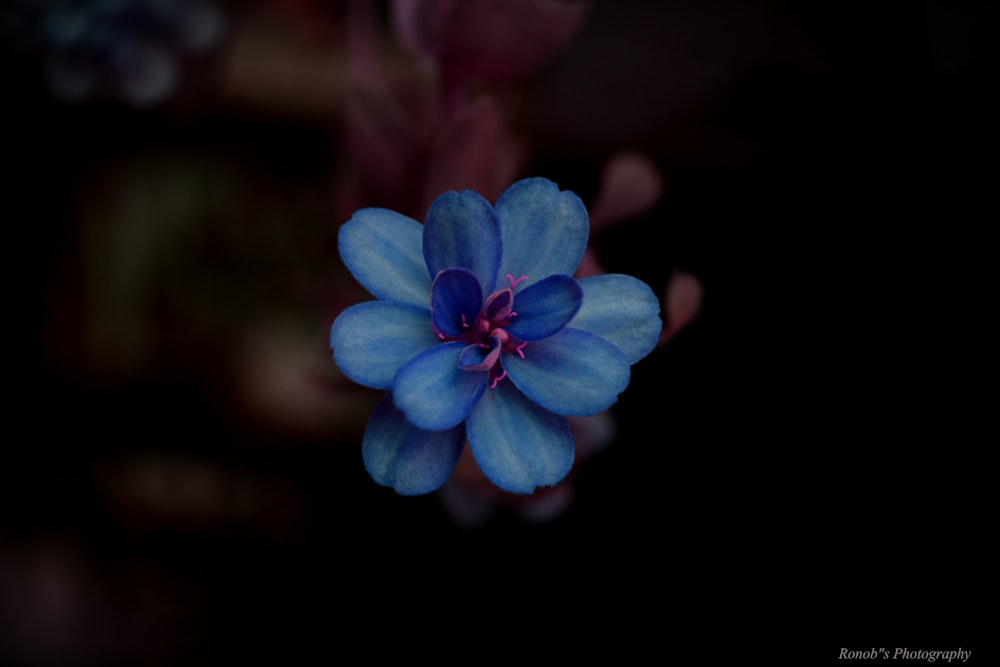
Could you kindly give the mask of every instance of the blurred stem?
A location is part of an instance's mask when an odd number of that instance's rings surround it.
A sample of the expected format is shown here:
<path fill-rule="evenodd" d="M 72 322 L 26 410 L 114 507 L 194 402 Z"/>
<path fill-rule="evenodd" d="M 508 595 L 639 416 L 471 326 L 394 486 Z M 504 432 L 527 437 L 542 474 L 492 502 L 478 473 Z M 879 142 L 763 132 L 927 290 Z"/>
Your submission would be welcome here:
<path fill-rule="evenodd" d="M 349 79 L 353 84 L 360 81 L 377 84 L 382 82 L 382 72 L 380 67 L 378 47 L 376 3 L 366 0 L 352 0 L 347 3 L 345 16 Z"/>
<path fill-rule="evenodd" d="M 470 98 L 469 89 L 465 80 L 449 78 L 443 81 L 442 90 L 445 108 L 445 116 L 448 121 L 454 120 L 462 114 L 468 105 Z"/>

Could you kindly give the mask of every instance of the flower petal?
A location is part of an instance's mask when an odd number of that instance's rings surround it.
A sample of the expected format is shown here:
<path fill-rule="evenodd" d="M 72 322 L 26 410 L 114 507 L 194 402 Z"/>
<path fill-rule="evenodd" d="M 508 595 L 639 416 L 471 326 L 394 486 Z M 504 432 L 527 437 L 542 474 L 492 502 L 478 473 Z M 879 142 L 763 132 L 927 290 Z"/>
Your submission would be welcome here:
<path fill-rule="evenodd" d="M 502 248 L 497 217 L 492 205 L 479 194 L 469 190 L 453 191 L 441 195 L 432 204 L 425 219 L 423 242 L 423 254 L 430 276 L 436 276 L 439 271 L 457 267 L 467 269 L 477 277 L 484 289 L 493 286 L 496 282 Z"/>
<path fill-rule="evenodd" d="M 497 202 L 496 209 L 502 234 L 503 258 L 499 274 L 501 279 L 509 272 L 515 279 L 526 274 L 532 283 L 555 274 L 572 275 L 583 257 L 589 234 L 589 220 L 586 208 L 577 195 L 569 191 L 560 191 L 555 183 L 543 178 L 529 178 L 516 182 L 501 195 Z M 490 290 L 489 283 L 483 283 L 486 290 Z"/>
<path fill-rule="evenodd" d="M 431 285 L 431 311 L 434 325 L 439 332 L 448 336 L 457 337 L 466 329 L 474 325 L 483 301 L 482 287 L 475 275 L 465 269 L 455 268 L 439 272 Z"/>
<path fill-rule="evenodd" d="M 645 356 L 656 346 L 662 326 L 659 301 L 647 284 L 633 277 L 621 274 L 604 274 L 580 280 L 584 295 L 582 307 L 570 323 L 572 328 L 588 331 L 609 341 L 623 351 L 630 364 L 634 364 Z"/>
<path fill-rule="evenodd" d="M 397 372 L 405 363 L 418 354 L 440 342 L 430 325 L 428 310 L 382 301 L 370 301 L 354 305 L 342 311 L 331 327 L 330 340 L 335 362 L 346 375 L 357 383 L 376 389 L 389 389 Z"/>
<path fill-rule="evenodd" d="M 491 336 L 489 345 L 485 346 L 478 344 L 470 344 L 461 353 L 459 359 L 459 364 L 462 369 L 468 371 L 489 371 L 495 366 L 502 352 L 502 344 L 498 337 Z"/>
<path fill-rule="evenodd" d="M 377 483 L 394 488 L 401 495 L 417 495 L 429 493 L 442 485 L 449 477 L 457 464 L 465 442 L 465 429 L 463 425 L 446 431 L 426 431 L 414 427 L 396 407 L 390 395 L 386 395 L 373 412 L 364 435 L 362 450 L 363 459 L 366 470 Z"/>
<path fill-rule="evenodd" d="M 390 210 L 378 208 L 359 209 L 339 230 L 338 245 L 342 259 L 354 277 L 377 298 L 427 308 L 429 301 L 431 279 L 427 274 L 422 252 L 423 226 L 416 220 Z"/>
<path fill-rule="evenodd" d="M 517 295 L 514 305 L 517 314 L 506 328 L 513 335 L 521 340 L 534 341 L 549 337 L 561 329 L 572 320 L 580 308 L 583 297 L 583 291 L 579 283 L 568 275 L 554 275 L 530 285 Z"/>
<path fill-rule="evenodd" d="M 403 411 L 410 422 L 419 428 L 429 430 L 445 430 L 456 426 L 462 422 L 485 390 L 490 374 L 485 371 L 466 371 L 459 368 L 459 356 L 467 344 L 457 341 L 437 345 L 419 354 L 401 368 L 393 383 L 393 394 L 396 406 Z"/>
<path fill-rule="evenodd" d="M 629 363 L 624 354 L 614 345 L 602 338 L 588 332 L 566 327 L 549 338 L 528 344 L 524 350 L 525 358 L 510 353 L 503 355 L 502 364 L 509 377 L 525 395 L 543 407 L 558 414 L 570 416 L 585 416 L 595 414 L 608 408 L 616 402 L 618 394 L 627 387 L 630 377 Z"/>
<path fill-rule="evenodd" d="M 568 474 L 574 461 L 574 441 L 572 431 L 566 418 L 543 409 L 529 399 L 510 382 L 503 382 L 485 393 L 468 417 L 467 426 L 470 447 L 480 468 L 496 485 L 508 491 L 519 493 L 531 493 L 537 487 L 555 485 Z"/>

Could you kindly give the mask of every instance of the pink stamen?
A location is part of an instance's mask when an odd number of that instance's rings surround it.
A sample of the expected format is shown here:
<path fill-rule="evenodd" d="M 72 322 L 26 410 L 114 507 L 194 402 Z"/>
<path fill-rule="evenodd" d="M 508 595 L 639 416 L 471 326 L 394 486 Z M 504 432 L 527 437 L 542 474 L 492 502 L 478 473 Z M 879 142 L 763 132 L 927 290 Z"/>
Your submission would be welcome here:
<path fill-rule="evenodd" d="M 512 275 L 508 273 L 506 276 L 511 282 L 511 288 L 513 288 L 520 282 L 528 279 L 528 276 L 524 275 L 515 280 Z"/>
<path fill-rule="evenodd" d="M 523 348 L 528 344 L 527 342 L 523 342 L 515 348 L 517 352 L 523 360 L 525 356 L 523 352 Z"/>
<path fill-rule="evenodd" d="M 509 317 L 515 317 L 517 316 L 517 312 L 515 311 L 511 311 L 508 316 Z"/>
<path fill-rule="evenodd" d="M 470 325 L 467 322 L 465 314 L 462 314 L 461 317 L 462 326 L 465 328 L 469 328 Z"/>
<path fill-rule="evenodd" d="M 495 388 L 499 382 L 505 378 L 507 374 L 508 373 L 504 370 L 503 370 L 501 375 L 498 376 L 494 378 L 493 382 L 491 385 L 491 389 Z"/>

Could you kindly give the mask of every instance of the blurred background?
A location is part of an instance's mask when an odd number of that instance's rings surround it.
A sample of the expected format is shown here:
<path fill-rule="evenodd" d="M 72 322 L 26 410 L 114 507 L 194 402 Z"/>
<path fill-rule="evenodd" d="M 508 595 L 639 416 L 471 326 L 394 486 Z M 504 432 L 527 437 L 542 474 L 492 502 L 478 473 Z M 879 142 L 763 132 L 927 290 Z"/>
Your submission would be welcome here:
<path fill-rule="evenodd" d="M 995 468 L 986 463 L 985 414 L 984 295 L 994 264 L 983 234 L 995 221 L 997 9 L 989 2 L 799 3 L 786 1 L 422 0 L 10 0 L 1 11 L 4 160 L 6 415 L 0 470 L 0 663 L 23 665 L 216 665 L 254 658 L 285 664 L 342 658 L 356 647 L 420 657 L 499 651 L 557 658 L 582 647 L 613 647 L 624 660 L 662 642 L 733 651 L 747 635 L 771 645 L 809 639 L 803 664 L 827 664 L 842 644 L 920 638 L 930 648 L 970 647 L 986 586 Z M 611 412 L 574 422 L 579 459 L 565 484 L 527 498 L 496 493 L 466 460 L 441 492 L 407 499 L 371 482 L 361 465 L 361 433 L 378 395 L 346 381 L 330 359 L 328 328 L 342 308 L 368 297 L 346 272 L 335 249 L 338 227 L 360 206 L 386 206 L 420 219 L 432 199 L 448 189 L 470 187 L 493 199 L 516 179 L 537 174 L 579 194 L 591 209 L 592 243 L 580 275 L 622 271 L 645 280 L 662 299 L 664 336 Z M 820 609 L 833 612 L 834 621 L 810 622 Z"/>

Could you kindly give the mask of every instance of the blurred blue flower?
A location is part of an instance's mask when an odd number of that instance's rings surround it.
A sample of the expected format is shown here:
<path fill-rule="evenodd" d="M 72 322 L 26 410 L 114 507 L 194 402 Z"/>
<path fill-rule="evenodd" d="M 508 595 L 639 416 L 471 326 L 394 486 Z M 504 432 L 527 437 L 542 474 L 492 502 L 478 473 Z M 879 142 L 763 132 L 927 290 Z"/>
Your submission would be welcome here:
<path fill-rule="evenodd" d="M 366 387 L 389 390 L 372 414 L 363 439 L 363 460 L 373 480 L 408 496 L 436 490 L 451 474 L 467 441 L 479 467 L 500 488 L 522 494 L 559 483 L 573 466 L 575 445 L 567 417 L 597 414 L 613 405 L 630 380 L 630 367 L 655 348 L 661 329 L 658 300 L 646 284 L 625 274 L 606 274 L 578 280 L 572 277 L 584 254 L 589 236 L 589 216 L 579 197 L 540 177 L 517 181 L 492 204 L 474 191 L 448 192 L 434 200 L 423 223 L 381 207 L 360 209 L 339 231 L 339 250 L 348 270 L 378 299 L 348 307 L 331 326 L 330 341 L 336 363 L 347 376 Z"/>
<path fill-rule="evenodd" d="M 84 100 L 106 87 L 134 106 L 152 106 L 167 100 L 179 87 L 186 58 L 205 53 L 221 40 L 225 22 L 223 13 L 213 0 L 12 0 L 0 14 L 0 29 L 6 39 L 30 52 L 37 52 L 43 60 L 47 82 L 53 94 L 64 100 Z"/>

